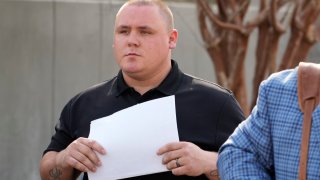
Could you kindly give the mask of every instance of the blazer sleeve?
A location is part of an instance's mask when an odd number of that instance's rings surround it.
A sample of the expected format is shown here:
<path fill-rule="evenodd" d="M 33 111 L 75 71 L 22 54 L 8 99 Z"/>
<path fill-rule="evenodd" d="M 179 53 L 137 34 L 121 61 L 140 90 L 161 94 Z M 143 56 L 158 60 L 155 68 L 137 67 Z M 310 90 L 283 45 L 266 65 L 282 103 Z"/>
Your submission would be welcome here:
<path fill-rule="evenodd" d="M 227 180 L 242 179 L 258 179 L 256 180 L 265 179 L 271 179 L 270 175 L 272 169 L 272 147 L 270 129 L 270 123 L 268 115 L 268 108 L 267 87 L 266 83 L 262 83 L 259 90 L 259 94 L 256 107 L 253 110 L 250 116 L 240 124 L 229 138 L 219 150 L 218 167 L 220 177 Z"/>

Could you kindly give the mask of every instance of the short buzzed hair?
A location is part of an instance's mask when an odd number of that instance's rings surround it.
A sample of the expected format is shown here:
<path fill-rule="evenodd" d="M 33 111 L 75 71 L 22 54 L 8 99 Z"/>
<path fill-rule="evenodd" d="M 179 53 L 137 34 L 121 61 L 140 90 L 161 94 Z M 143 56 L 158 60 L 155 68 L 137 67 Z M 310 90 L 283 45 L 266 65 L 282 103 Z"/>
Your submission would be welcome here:
<path fill-rule="evenodd" d="M 162 14 L 166 21 L 168 26 L 168 29 L 171 30 L 174 28 L 174 20 L 172 12 L 168 6 L 169 5 L 165 4 L 162 0 L 128 0 L 120 9 L 118 12 L 119 13 L 123 7 L 131 5 L 142 6 L 154 5 L 158 7 L 161 14 Z"/>

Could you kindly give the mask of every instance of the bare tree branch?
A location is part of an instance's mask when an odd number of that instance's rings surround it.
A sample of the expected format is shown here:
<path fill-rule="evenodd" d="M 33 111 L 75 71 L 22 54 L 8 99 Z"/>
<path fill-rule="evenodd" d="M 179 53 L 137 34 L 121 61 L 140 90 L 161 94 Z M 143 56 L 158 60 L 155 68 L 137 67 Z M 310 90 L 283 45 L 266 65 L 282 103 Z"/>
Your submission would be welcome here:
<path fill-rule="evenodd" d="M 227 23 L 220 21 L 220 20 L 212 11 L 209 7 L 209 6 L 206 0 L 196 0 L 198 1 L 200 6 L 202 7 L 204 11 L 208 16 L 210 20 L 220 27 L 223 28 L 231 30 L 235 30 L 241 32 L 241 33 L 245 33 L 244 29 L 241 26 L 232 24 L 231 23 Z"/>
<path fill-rule="evenodd" d="M 255 102 L 259 86 L 262 80 L 275 71 L 295 66 L 298 62 L 304 59 L 312 46 L 320 39 L 320 21 L 317 25 L 315 20 L 319 19 L 320 9 L 320 0 L 260 0 L 260 9 L 256 16 L 245 22 L 245 17 L 248 12 L 250 0 L 215 0 L 217 9 L 213 9 L 206 0 L 197 0 L 199 23 L 203 40 L 207 51 L 214 65 L 215 70 L 218 83 L 232 90 L 244 111 L 248 115 Z M 253 90 L 254 95 L 252 100 L 251 107 L 248 106 L 245 72 L 245 61 L 250 34 L 258 27 L 258 33 L 256 55 L 256 63 Z M 276 67 L 277 56 L 279 48 L 280 39 L 288 27 L 290 30 L 290 37 L 285 51 L 283 55 L 279 69 Z"/>

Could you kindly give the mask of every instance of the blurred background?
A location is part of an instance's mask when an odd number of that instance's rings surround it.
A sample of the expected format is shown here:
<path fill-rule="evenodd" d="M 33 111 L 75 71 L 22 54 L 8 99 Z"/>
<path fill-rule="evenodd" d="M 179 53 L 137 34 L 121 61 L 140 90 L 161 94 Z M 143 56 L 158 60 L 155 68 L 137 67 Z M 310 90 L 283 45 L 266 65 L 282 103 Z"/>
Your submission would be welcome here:
<path fill-rule="evenodd" d="M 123 1 L 119 0 L 67 0 L 63 1 L 43 0 L 0 0 L 0 141 L 1 145 L 0 158 L 0 179 L 13 180 L 39 180 L 39 162 L 43 151 L 47 146 L 54 131 L 54 126 L 58 120 L 62 109 L 69 99 L 81 91 L 99 82 L 111 79 L 119 71 L 112 53 L 113 26 L 115 15 Z M 175 17 L 175 25 L 179 32 L 179 38 L 177 47 L 173 52 L 173 57 L 178 63 L 181 69 L 190 74 L 212 81 L 216 82 L 214 66 L 206 50 L 200 33 L 196 8 L 196 3 L 192 0 L 187 1 L 178 0 L 169 2 Z M 255 44 L 257 33 L 253 31 L 245 63 L 248 90 L 251 89 L 254 69 Z M 320 47 L 318 42 L 311 50 L 308 56 L 308 60 L 320 63 Z M 281 41 L 286 41 L 289 37 L 285 35 Z M 281 45 L 279 52 L 283 52 Z"/>

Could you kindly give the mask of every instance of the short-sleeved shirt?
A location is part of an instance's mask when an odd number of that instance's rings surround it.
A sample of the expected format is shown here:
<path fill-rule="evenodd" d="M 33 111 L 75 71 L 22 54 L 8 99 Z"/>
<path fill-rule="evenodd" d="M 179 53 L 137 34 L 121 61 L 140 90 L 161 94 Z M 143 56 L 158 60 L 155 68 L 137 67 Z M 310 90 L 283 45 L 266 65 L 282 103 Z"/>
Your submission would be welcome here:
<path fill-rule="evenodd" d="M 60 151 L 64 149 L 73 141 L 80 137 L 88 137 L 90 129 L 90 122 L 96 119 L 110 115 L 116 112 L 143 102 L 172 95 L 175 95 L 176 113 L 178 132 L 180 141 L 192 142 L 204 150 L 211 151 L 218 151 L 219 148 L 237 126 L 244 118 L 241 108 L 230 91 L 218 85 L 183 73 L 178 67 L 177 63 L 172 60 L 172 67 L 169 73 L 159 86 L 141 95 L 125 83 L 121 70 L 117 76 L 109 80 L 94 86 L 80 93 L 71 99 L 66 105 L 61 113 L 60 120 L 55 128 L 55 132 L 48 147 L 44 152 L 53 151 Z M 205 179 L 204 175 L 197 177 L 175 176 L 170 172 L 161 173 L 136 177 L 138 179 L 152 179 L 156 178 L 167 179 L 189 178 L 198 179 Z M 130 120 L 128 120 L 128 126 L 130 126 Z M 88 176 L 85 174 L 84 179 Z"/>

